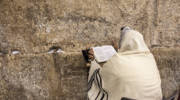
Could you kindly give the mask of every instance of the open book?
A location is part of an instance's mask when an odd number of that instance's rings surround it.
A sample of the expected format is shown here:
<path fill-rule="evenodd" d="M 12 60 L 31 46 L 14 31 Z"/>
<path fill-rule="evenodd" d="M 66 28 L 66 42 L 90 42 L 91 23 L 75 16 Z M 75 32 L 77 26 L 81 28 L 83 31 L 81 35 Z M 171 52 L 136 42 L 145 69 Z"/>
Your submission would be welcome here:
<path fill-rule="evenodd" d="M 92 48 L 94 52 L 95 60 L 98 62 L 103 62 L 108 61 L 111 57 L 117 53 L 115 49 L 110 45 L 106 45 L 104 46 L 92 47 Z"/>

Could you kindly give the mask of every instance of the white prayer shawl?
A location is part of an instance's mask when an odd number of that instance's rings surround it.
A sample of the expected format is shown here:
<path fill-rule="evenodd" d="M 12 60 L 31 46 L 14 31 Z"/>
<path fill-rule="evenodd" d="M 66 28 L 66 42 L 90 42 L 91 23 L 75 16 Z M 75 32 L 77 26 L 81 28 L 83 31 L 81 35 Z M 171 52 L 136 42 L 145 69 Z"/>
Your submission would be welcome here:
<path fill-rule="evenodd" d="M 124 34 L 121 40 L 121 47 L 118 53 L 115 55 L 109 60 L 101 67 L 100 66 L 96 61 L 92 61 L 91 63 L 91 67 L 89 72 L 88 85 L 88 99 L 91 100 L 120 100 L 124 97 L 130 98 L 138 100 L 162 100 L 161 81 L 158 69 L 157 68 L 156 63 L 153 56 L 150 52 L 145 43 L 143 37 L 139 32 L 132 30 L 129 29 L 124 31 Z"/>

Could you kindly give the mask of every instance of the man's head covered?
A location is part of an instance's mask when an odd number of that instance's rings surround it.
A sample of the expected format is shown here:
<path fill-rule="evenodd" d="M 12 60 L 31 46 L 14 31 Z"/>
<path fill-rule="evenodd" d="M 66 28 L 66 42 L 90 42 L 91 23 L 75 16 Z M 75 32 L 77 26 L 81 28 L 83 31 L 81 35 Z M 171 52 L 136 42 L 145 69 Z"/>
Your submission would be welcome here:
<path fill-rule="evenodd" d="M 122 28 L 121 29 L 121 34 L 119 44 L 119 48 L 120 46 L 119 52 L 134 51 L 142 52 L 149 51 L 148 47 L 147 46 L 144 41 L 143 35 L 137 31 L 134 30 L 128 27 L 124 27 Z"/>

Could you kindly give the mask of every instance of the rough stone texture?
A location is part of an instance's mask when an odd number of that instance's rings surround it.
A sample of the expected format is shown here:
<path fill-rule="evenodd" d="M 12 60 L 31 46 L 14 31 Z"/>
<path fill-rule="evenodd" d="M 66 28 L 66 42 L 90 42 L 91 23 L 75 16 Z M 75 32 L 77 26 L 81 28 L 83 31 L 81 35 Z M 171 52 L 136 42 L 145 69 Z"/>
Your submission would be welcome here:
<path fill-rule="evenodd" d="M 0 0 L 0 69 L 0 100 L 85 100 L 86 96 L 86 89 L 88 69 L 86 68 L 82 57 L 79 50 L 92 46 L 106 44 L 110 44 L 112 40 L 118 40 L 120 35 L 120 27 L 127 25 L 141 32 L 143 35 L 147 44 L 155 55 L 161 73 L 163 90 L 164 95 L 167 97 L 180 85 L 180 38 L 180 0 Z M 51 46 L 59 46 L 68 53 L 66 54 L 47 54 L 47 52 Z M 12 50 L 19 50 L 21 54 L 17 55 L 11 55 Z"/>
<path fill-rule="evenodd" d="M 178 0 L 112 0 L 55 0 L 51 1 L 43 0 L 1 0 L 0 3 L 0 46 L 2 51 L 8 52 L 14 49 L 18 49 L 22 51 L 20 52 L 26 53 L 43 52 L 47 51 L 50 46 L 55 45 L 59 45 L 63 48 L 70 51 L 76 51 L 89 46 L 101 44 L 108 44 L 110 39 L 119 39 L 120 27 L 127 25 L 141 32 L 144 36 L 147 44 L 151 47 L 170 47 L 179 46 L 180 42 L 180 1 Z"/>
<path fill-rule="evenodd" d="M 8 56 L 1 57 L 0 62 L 0 74 L 1 72 L 0 79 L 0 100 L 85 100 L 86 98 L 87 73 L 87 67 L 85 67 L 85 64 L 83 58 L 78 54 L 75 53 L 71 54 L 67 54 L 61 55 L 55 54 L 49 55 L 51 54 L 26 55 Z"/>
<path fill-rule="evenodd" d="M 163 97 L 164 95 L 166 98 L 172 95 L 175 91 L 175 90 L 179 90 L 180 86 L 180 76 L 179 78 L 180 74 L 180 49 L 153 49 L 152 51 L 154 55 L 157 62 L 158 68 L 159 68 L 162 82 Z"/>
<path fill-rule="evenodd" d="M 77 53 L 73 53 L 57 54 L 39 54 L 33 55 L 35 54 L 15 55 L 7 55 L 3 57 L 0 57 L 0 74 L 1 72 L 0 81 L 0 100 L 86 100 L 87 88 L 87 83 L 88 69 L 85 65 L 85 63 L 81 54 L 82 53 Z M 162 80 L 163 95 L 166 97 L 170 96 L 175 90 L 177 90 L 180 84 L 180 80 L 179 76 L 180 70 L 180 49 L 174 50 L 176 49 L 166 49 L 168 50 L 160 49 L 153 49 L 152 51 L 155 56 L 161 76 Z"/>

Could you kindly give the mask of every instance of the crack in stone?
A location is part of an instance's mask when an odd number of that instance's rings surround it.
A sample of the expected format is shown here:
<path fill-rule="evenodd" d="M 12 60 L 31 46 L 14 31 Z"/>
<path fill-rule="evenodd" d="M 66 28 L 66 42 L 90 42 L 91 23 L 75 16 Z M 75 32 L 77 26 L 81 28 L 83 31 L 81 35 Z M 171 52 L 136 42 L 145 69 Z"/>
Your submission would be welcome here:
<path fill-rule="evenodd" d="M 83 22 L 88 21 L 93 22 L 97 21 L 97 22 L 106 24 L 110 26 L 111 25 L 118 25 L 116 24 L 115 24 L 106 20 L 105 18 L 99 17 L 91 17 L 83 15 L 77 14 L 68 14 L 68 16 L 66 17 L 58 17 L 59 20 L 63 21 L 67 21 L 71 20 L 75 22 Z"/>

